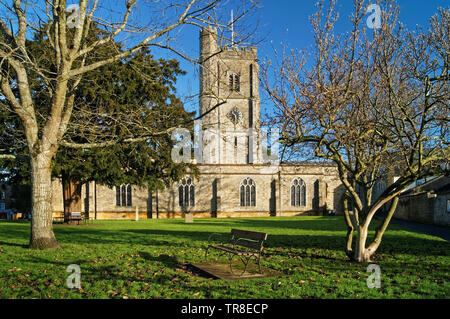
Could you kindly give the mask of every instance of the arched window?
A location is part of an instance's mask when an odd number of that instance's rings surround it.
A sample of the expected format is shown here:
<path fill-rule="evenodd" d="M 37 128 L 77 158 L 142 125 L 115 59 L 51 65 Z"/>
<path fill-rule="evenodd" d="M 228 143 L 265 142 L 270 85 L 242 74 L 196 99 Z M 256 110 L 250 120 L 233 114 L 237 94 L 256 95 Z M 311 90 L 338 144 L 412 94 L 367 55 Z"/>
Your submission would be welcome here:
<path fill-rule="evenodd" d="M 132 206 L 132 189 L 131 185 L 128 185 L 127 188 L 127 201 L 126 199 L 127 206 Z"/>
<path fill-rule="evenodd" d="M 240 187 L 240 206 L 256 206 L 256 185 L 253 180 L 249 178 L 246 178 L 241 182 Z"/>
<path fill-rule="evenodd" d="M 306 185 L 302 178 L 295 178 L 292 183 L 291 190 L 291 206 L 306 206 Z"/>
<path fill-rule="evenodd" d="M 116 206 L 132 206 L 132 189 L 131 185 L 122 185 L 120 186 L 116 186 Z"/>
<path fill-rule="evenodd" d="M 234 91 L 239 92 L 240 90 L 240 75 L 238 74 L 230 74 L 229 77 L 229 87 L 230 91 Z"/>
<path fill-rule="evenodd" d="M 183 207 L 194 206 L 195 206 L 195 187 L 192 182 L 192 178 L 184 178 L 179 186 L 179 206 Z"/>

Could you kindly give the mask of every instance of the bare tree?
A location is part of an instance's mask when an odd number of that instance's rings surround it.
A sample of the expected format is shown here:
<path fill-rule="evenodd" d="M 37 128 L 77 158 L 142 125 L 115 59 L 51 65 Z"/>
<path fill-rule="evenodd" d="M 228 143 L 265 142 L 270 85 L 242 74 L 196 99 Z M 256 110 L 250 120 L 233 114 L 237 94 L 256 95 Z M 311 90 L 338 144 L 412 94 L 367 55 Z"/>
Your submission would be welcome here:
<path fill-rule="evenodd" d="M 197 28 L 212 26 L 222 30 L 219 34 L 226 34 L 230 27 L 229 17 L 220 11 L 225 1 L 219 0 L 201 0 L 147 1 L 129 0 L 118 3 L 114 8 L 114 1 L 79 0 L 76 6 L 69 6 L 65 0 L 13 0 L 1 2 L 0 20 L 1 106 L 19 118 L 19 123 L 10 130 L 22 130 L 29 153 L 32 179 L 32 218 L 30 247 L 40 249 L 55 249 L 59 247 L 52 229 L 51 184 L 51 167 L 53 158 L 61 145 L 78 148 L 100 147 L 118 142 L 113 135 L 108 135 L 102 130 L 98 130 L 98 120 L 93 127 L 89 125 L 89 114 L 80 114 L 74 105 L 74 92 L 86 73 L 107 64 L 114 63 L 146 47 L 155 47 L 167 49 L 190 61 L 197 61 L 184 54 L 183 50 L 174 45 L 177 34 L 183 26 Z M 32 50 L 33 35 L 44 32 L 43 38 L 49 43 L 55 64 L 50 66 L 44 53 L 38 54 Z M 150 127 L 142 126 L 139 134 L 131 130 L 129 136 L 121 142 L 141 141 L 156 134 L 167 134 L 172 128 L 160 131 L 157 126 Z M 236 4 L 240 9 L 233 22 L 239 21 L 257 5 L 256 1 L 240 1 Z M 124 46 L 111 55 L 97 55 L 96 50 L 105 45 L 111 45 L 122 39 Z M 76 143 L 66 134 L 69 127 L 86 132 L 88 143 Z M 87 41 L 87 36 L 93 26 L 103 28 L 103 37 L 91 42 Z M 35 105 L 34 98 L 36 93 L 48 95 L 48 105 Z M 15 156 L 14 151 L 1 145 L 0 150 L 4 152 L 0 157 L 11 158 Z M 117 122 L 129 126 L 135 123 L 128 117 Z M 139 14 L 147 15 L 148 25 L 139 22 Z M 85 117 L 85 122 L 70 122 L 76 112 L 78 120 Z M 39 92 L 36 92 L 36 81 L 39 82 Z"/>
<path fill-rule="evenodd" d="M 273 68 L 270 62 L 265 66 L 263 81 L 266 91 L 276 106 L 277 114 L 272 120 L 282 128 L 282 140 L 288 146 L 309 145 L 317 157 L 333 161 L 337 166 L 340 178 L 346 191 L 343 201 L 343 207 L 348 228 L 346 251 L 349 257 L 360 262 L 368 262 L 379 246 L 383 235 L 396 208 L 399 194 L 416 179 L 448 172 L 441 164 L 446 163 L 450 157 L 449 142 L 449 82 L 450 50 L 449 45 L 450 13 L 448 9 L 442 9 L 430 19 L 430 28 L 425 31 L 421 28 L 409 33 L 398 21 L 398 8 L 393 1 L 381 2 L 381 27 L 372 30 L 366 28 L 366 7 L 362 0 L 355 0 L 351 31 L 342 35 L 334 34 L 333 28 L 338 17 L 334 1 L 319 3 L 317 12 L 311 19 L 315 37 L 315 50 L 308 56 L 307 52 L 284 51 L 280 65 Z M 390 205 L 372 241 L 367 244 L 369 229 L 375 215 L 380 215 L 381 207 Z M 390 181 L 380 193 L 375 190 L 377 183 L 386 179 Z M 398 176 L 394 183 L 393 176 Z"/>

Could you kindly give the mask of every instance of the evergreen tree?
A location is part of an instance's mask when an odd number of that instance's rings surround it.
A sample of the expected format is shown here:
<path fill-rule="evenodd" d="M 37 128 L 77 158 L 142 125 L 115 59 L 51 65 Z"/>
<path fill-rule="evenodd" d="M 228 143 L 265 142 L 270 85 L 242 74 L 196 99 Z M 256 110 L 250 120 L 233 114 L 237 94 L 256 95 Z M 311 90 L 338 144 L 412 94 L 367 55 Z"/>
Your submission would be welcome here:
<path fill-rule="evenodd" d="M 66 131 L 65 139 L 71 142 L 88 145 L 90 141 L 105 142 L 106 146 L 102 147 L 84 148 L 60 147 L 53 162 L 52 177 L 62 178 L 65 211 L 81 211 L 81 185 L 92 180 L 110 186 L 125 184 L 133 184 L 154 189 L 166 187 L 183 176 L 189 166 L 183 163 L 175 164 L 171 159 L 171 151 L 173 144 L 170 134 L 150 135 L 142 141 L 131 143 L 124 141 L 133 136 L 142 136 L 145 130 L 157 128 L 161 131 L 179 126 L 183 127 L 192 126 L 192 113 L 186 112 L 180 99 L 176 97 L 175 85 L 177 76 L 184 74 L 176 60 L 155 60 L 148 49 L 144 48 L 115 63 L 105 65 L 86 74 L 78 86 L 74 95 L 74 119 Z M 21 184 L 28 182 L 30 173 L 29 162 L 24 156 L 21 160 L 2 160 L 12 183 Z M 8 136 L 7 126 L 17 127 L 19 123 L 12 113 L 3 112 L 0 116 L 0 120 L 5 123 L 1 132 L 3 145 L 8 144 L 12 147 L 20 137 Z M 44 110 L 49 104 L 49 94 L 40 94 L 43 83 L 37 76 L 34 83 L 35 104 Z M 36 52 L 48 50 L 49 45 L 43 33 L 38 33 L 31 46 Z M 108 56 L 121 49 L 118 43 L 109 43 L 96 50 L 96 55 Z M 101 38 L 103 32 L 97 28 L 91 28 L 90 41 L 95 41 Z M 26 153 L 25 145 L 15 144 L 14 154 Z M 51 70 L 53 64 L 50 53 L 43 61 Z"/>

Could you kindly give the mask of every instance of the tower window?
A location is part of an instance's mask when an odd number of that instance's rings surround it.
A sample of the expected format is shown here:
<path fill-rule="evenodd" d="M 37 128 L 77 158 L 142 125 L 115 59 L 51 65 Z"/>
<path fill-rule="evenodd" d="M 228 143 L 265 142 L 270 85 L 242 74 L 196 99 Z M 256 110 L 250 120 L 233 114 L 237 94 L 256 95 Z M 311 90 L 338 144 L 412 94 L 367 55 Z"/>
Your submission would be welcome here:
<path fill-rule="evenodd" d="M 230 74 L 229 77 L 229 90 L 232 91 L 239 92 L 240 90 L 240 75 L 238 74 Z"/>
<path fill-rule="evenodd" d="M 253 64 L 250 64 L 249 70 L 250 78 L 250 97 L 253 97 Z"/>
<path fill-rule="evenodd" d="M 252 128 L 253 126 L 253 101 L 251 99 L 248 101 L 249 107 L 249 115 L 248 113 L 249 119 L 249 128 Z"/>

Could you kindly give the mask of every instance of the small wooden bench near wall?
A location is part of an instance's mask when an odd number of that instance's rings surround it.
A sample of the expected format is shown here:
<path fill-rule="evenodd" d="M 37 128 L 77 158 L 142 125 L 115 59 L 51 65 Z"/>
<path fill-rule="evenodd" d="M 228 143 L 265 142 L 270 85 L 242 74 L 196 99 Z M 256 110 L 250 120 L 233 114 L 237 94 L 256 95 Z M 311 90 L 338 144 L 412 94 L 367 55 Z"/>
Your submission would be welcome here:
<path fill-rule="evenodd" d="M 78 225 L 83 219 L 83 213 L 81 212 L 69 212 L 68 218 L 68 222 L 70 223 L 74 221 L 77 221 Z"/>

